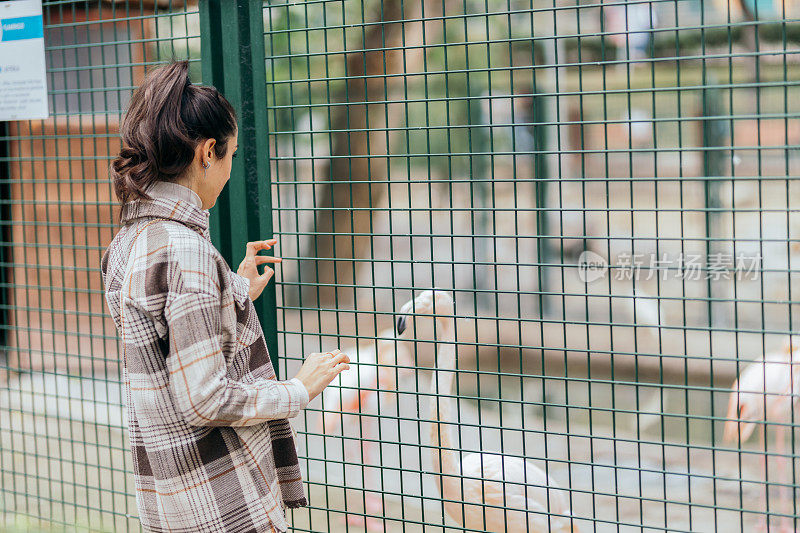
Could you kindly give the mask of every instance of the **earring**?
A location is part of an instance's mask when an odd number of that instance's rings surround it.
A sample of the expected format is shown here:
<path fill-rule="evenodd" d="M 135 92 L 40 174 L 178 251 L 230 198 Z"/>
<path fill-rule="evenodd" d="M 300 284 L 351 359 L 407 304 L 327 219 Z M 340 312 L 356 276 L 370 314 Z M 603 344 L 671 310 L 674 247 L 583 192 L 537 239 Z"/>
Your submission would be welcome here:
<path fill-rule="evenodd" d="M 210 165 L 210 163 L 206 161 L 205 160 L 202 164 L 204 170 L 203 172 L 204 174 L 203 179 L 205 182 L 207 178 L 206 174 L 208 169 Z"/>

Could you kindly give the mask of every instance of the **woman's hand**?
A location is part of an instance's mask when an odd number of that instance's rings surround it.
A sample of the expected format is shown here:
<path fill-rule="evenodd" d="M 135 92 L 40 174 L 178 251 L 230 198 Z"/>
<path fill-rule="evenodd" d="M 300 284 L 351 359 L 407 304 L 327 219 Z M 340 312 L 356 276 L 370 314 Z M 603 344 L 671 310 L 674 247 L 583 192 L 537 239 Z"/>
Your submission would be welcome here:
<path fill-rule="evenodd" d="M 255 301 L 259 297 L 270 280 L 274 275 L 274 270 L 269 266 L 265 266 L 263 274 L 259 274 L 257 266 L 267 263 L 277 264 L 283 260 L 279 257 L 256 255 L 259 250 L 268 250 L 277 244 L 277 239 L 270 239 L 268 240 L 248 242 L 246 246 L 246 255 L 238 267 L 237 274 L 250 279 L 250 284 L 249 293 L 251 300 Z"/>
<path fill-rule="evenodd" d="M 337 349 L 331 352 L 321 353 L 312 353 L 308 355 L 296 377 L 301 381 L 307 390 L 309 395 L 309 400 L 311 400 L 320 394 L 329 383 L 341 372 L 348 369 L 350 360 L 346 354 Z"/>

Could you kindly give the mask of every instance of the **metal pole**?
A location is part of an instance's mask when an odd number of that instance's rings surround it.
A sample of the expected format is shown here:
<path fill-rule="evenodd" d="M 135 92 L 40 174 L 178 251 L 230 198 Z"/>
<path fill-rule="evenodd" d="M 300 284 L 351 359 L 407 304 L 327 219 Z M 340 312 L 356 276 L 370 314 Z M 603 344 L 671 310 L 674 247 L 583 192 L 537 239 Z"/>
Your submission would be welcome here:
<path fill-rule="evenodd" d="M 470 181 L 475 186 L 471 188 L 471 206 L 477 205 L 480 209 L 477 214 L 473 214 L 473 219 L 476 223 L 474 229 L 474 238 L 475 254 L 480 264 L 474 271 L 475 277 L 474 281 L 475 289 L 480 289 L 476 303 L 479 308 L 487 305 L 489 295 L 484 291 L 489 287 L 490 269 L 486 266 L 487 262 L 496 258 L 490 259 L 488 252 L 490 233 L 488 215 L 486 208 L 490 193 L 487 181 L 489 174 L 488 156 L 484 153 L 489 151 L 490 140 L 487 126 L 492 126 L 487 122 L 489 118 L 483 111 L 482 106 L 484 100 L 476 97 L 480 92 L 474 85 L 468 85 L 468 118 L 470 126 L 469 133 L 470 144 L 469 149 L 470 167 L 469 171 Z M 486 101 L 491 106 L 491 98 Z"/>
<path fill-rule="evenodd" d="M 233 162 L 230 180 L 212 212 L 212 240 L 232 267 L 236 268 L 244 254 L 246 242 L 270 238 L 273 234 L 267 120 L 266 81 L 263 18 L 263 3 L 246 0 L 200 0 L 201 43 L 203 82 L 217 87 L 229 100 L 237 111 L 239 134 L 239 155 Z M 255 303 L 276 374 L 278 369 L 277 315 L 275 282 L 271 282 Z"/>
<path fill-rule="evenodd" d="M 540 316 L 544 317 L 548 314 L 549 304 L 549 297 L 545 294 L 550 286 L 548 282 L 549 273 L 547 265 L 550 260 L 549 247 L 550 247 L 547 209 L 548 150 L 547 119 L 545 104 L 545 97 L 536 94 L 533 98 L 533 127 L 534 149 L 534 176 L 537 216 L 537 259 L 539 276 L 540 308 Z"/>
<path fill-rule="evenodd" d="M 725 153 L 721 150 L 713 149 L 724 145 L 726 137 L 726 122 L 720 118 L 725 114 L 721 106 L 722 98 L 722 90 L 712 87 L 702 89 L 702 118 L 703 168 L 704 200 L 705 205 L 706 263 L 710 269 L 710 257 L 717 249 L 712 242 L 712 238 L 719 237 L 721 198 L 720 189 L 722 177 L 725 173 Z M 713 298 L 714 292 L 713 281 L 709 275 L 707 281 L 708 309 L 708 326 L 714 325 L 714 311 Z M 713 85 L 714 79 L 709 76 L 709 84 Z"/>

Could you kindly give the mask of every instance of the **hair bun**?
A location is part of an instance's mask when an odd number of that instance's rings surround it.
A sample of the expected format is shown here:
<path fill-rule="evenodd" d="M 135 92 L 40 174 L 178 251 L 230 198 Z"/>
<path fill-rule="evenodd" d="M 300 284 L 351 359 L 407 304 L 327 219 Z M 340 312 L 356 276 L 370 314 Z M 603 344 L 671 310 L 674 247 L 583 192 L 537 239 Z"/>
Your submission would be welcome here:
<path fill-rule="evenodd" d="M 188 61 L 179 61 L 167 64 L 150 71 L 131 99 L 128 110 L 120 128 L 123 146 L 111 165 L 110 172 L 118 199 L 123 203 L 141 197 L 148 198 L 144 191 L 155 181 L 173 181 L 183 175 L 194 159 L 196 145 L 207 139 L 216 139 L 215 151 L 218 158 L 226 155 L 228 139 L 236 132 L 236 115 L 230 103 L 215 88 L 191 84 Z M 184 97 L 191 86 L 190 98 Z"/>

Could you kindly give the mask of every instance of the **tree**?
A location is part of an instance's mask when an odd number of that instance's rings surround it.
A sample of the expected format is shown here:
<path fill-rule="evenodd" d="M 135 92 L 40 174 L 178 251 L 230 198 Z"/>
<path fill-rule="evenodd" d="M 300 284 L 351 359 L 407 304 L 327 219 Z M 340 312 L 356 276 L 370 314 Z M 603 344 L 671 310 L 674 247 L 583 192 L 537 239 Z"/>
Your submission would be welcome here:
<path fill-rule="evenodd" d="M 405 22 L 418 18 L 423 1 L 410 3 L 399 0 L 383 0 L 375 3 L 379 11 L 376 23 L 365 23 L 361 48 L 345 53 L 346 84 L 341 99 L 344 104 L 337 107 L 331 121 L 332 150 L 328 165 L 327 182 L 318 201 L 310 248 L 304 255 L 310 259 L 302 262 L 302 280 L 316 279 L 321 285 L 319 293 L 321 302 L 331 302 L 335 294 L 333 284 L 355 284 L 357 261 L 370 260 L 370 245 L 373 208 L 381 204 L 388 188 L 389 170 L 389 135 L 386 128 L 391 120 L 388 104 L 395 90 L 403 86 L 405 66 L 416 62 L 409 60 L 406 48 L 421 40 L 422 22 Z M 316 291 L 307 285 L 303 295 L 305 303 L 316 300 Z M 353 292 L 343 290 L 339 295 L 339 303 L 350 298 Z M 412 51 L 417 55 L 421 49 L 417 48 Z"/>

